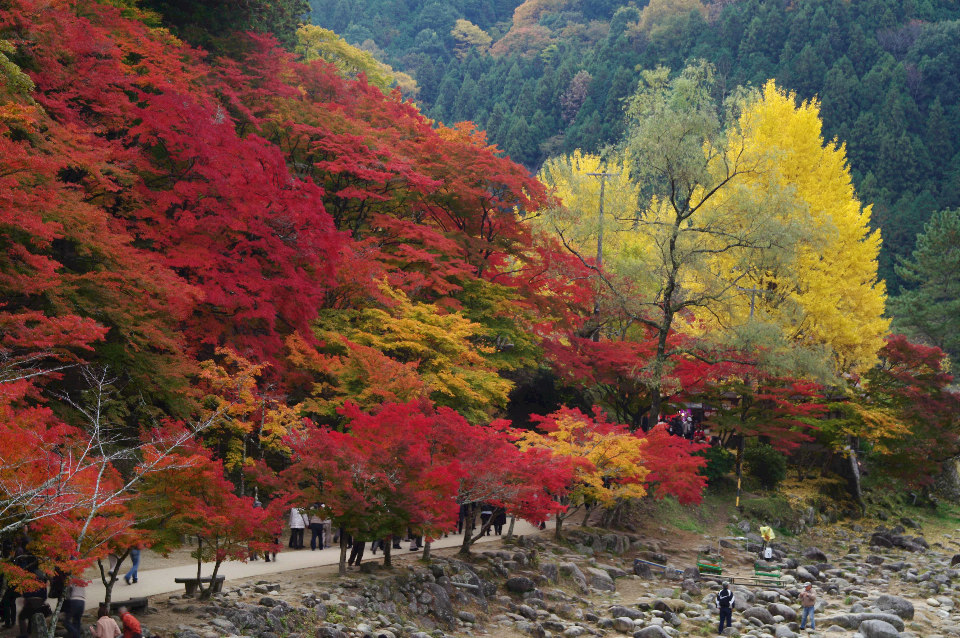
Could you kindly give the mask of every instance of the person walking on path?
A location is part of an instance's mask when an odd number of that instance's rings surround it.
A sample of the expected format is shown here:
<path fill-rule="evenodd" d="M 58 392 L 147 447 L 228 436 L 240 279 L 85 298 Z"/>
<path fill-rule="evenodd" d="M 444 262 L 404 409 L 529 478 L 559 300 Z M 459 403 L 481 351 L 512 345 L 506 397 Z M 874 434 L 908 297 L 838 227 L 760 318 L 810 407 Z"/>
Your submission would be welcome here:
<path fill-rule="evenodd" d="M 304 531 L 307 525 L 307 522 L 301 509 L 296 507 L 291 507 L 289 517 L 290 537 L 288 545 L 290 549 L 302 549 L 304 546 Z"/>
<path fill-rule="evenodd" d="M 324 522 L 320 510 L 319 503 L 315 505 L 314 510 L 309 516 L 308 522 L 311 533 L 310 547 L 312 551 L 321 550 L 324 548 Z"/>
<path fill-rule="evenodd" d="M 352 547 L 348 562 L 348 565 L 353 566 L 354 564 L 359 567 L 364 553 L 365 541 L 361 540 L 358 535 L 353 537 Z"/>
<path fill-rule="evenodd" d="M 809 618 L 810 630 L 815 630 L 814 612 L 817 599 L 812 587 L 812 583 L 807 583 L 804 589 L 800 594 L 799 598 L 802 608 L 802 614 L 800 626 L 801 631 L 805 628 Z"/>
<path fill-rule="evenodd" d="M 82 628 L 82 617 L 85 607 L 85 597 L 86 587 L 78 585 L 69 585 L 66 594 L 66 598 L 63 603 L 62 610 L 64 614 L 64 626 L 67 631 L 68 638 L 81 638 Z"/>
<path fill-rule="evenodd" d="M 122 638 L 142 638 L 142 631 L 140 622 L 131 614 L 127 608 L 122 606 L 117 609 L 123 626 L 122 634 Z"/>
<path fill-rule="evenodd" d="M 100 603 L 98 610 L 98 619 L 96 623 L 90 626 L 90 630 L 95 638 L 119 638 L 122 632 L 114 619 L 109 614 L 108 604 Z"/>
<path fill-rule="evenodd" d="M 723 582 L 721 591 L 716 594 L 716 602 L 719 614 L 719 626 L 718 633 L 722 634 L 724 630 L 724 625 L 730 628 L 732 620 L 732 613 L 736 603 L 734 593 L 730 591 L 728 582 Z"/>
<path fill-rule="evenodd" d="M 124 576 L 124 580 L 127 585 L 138 582 L 138 569 L 140 564 L 141 554 L 141 547 L 138 545 L 131 548 L 129 553 L 131 560 L 131 568 Z"/>

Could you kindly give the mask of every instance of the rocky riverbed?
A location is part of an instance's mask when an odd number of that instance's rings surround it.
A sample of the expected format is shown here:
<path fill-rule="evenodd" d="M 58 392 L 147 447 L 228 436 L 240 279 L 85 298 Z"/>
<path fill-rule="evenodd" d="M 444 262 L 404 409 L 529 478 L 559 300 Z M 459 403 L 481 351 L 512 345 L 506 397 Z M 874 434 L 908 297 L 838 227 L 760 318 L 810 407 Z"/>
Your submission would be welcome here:
<path fill-rule="evenodd" d="M 152 633 L 180 638 L 329 638 L 352 637 L 409 638 L 460 636 L 546 637 L 615 636 L 654 638 L 716 634 L 715 583 L 700 578 L 693 566 L 696 550 L 709 547 L 675 548 L 670 540 L 572 529 L 562 544 L 542 538 L 516 540 L 496 550 L 479 552 L 467 562 L 454 556 L 436 556 L 428 565 L 418 561 L 385 572 L 371 564 L 343 579 L 330 574 L 308 579 L 239 584 L 203 602 L 176 596 L 158 603 L 142 620 Z M 941 542 L 928 544 L 920 532 L 902 525 L 891 528 L 816 530 L 775 545 L 774 564 L 783 570 L 780 587 L 733 584 L 739 605 L 727 635 L 786 638 L 800 634 L 797 597 L 804 583 L 813 582 L 819 598 L 814 635 L 863 638 L 960 636 L 960 613 L 956 598 L 960 558 Z M 724 549 L 725 574 L 751 574 L 759 537 L 748 532 Z M 671 566 L 665 573 L 634 562 L 636 556 Z"/>

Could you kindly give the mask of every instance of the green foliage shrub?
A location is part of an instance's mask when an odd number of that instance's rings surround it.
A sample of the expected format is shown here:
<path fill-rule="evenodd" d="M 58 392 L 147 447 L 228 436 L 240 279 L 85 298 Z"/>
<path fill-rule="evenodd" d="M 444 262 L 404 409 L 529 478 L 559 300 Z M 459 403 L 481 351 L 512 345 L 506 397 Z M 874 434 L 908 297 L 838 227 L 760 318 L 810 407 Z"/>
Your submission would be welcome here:
<path fill-rule="evenodd" d="M 748 447 L 744 452 L 744 463 L 747 473 L 758 480 L 763 487 L 769 489 L 775 489 L 786 477 L 787 466 L 786 457 L 769 444 L 761 443 Z"/>
<path fill-rule="evenodd" d="M 781 533 L 788 531 L 794 528 L 800 516 L 791 506 L 788 500 L 781 495 L 777 494 L 766 498 L 749 498 L 742 501 L 743 513 L 748 517 L 765 524 L 771 525 Z"/>
<path fill-rule="evenodd" d="M 735 455 L 725 448 L 718 446 L 712 446 L 696 454 L 707 459 L 707 464 L 701 469 L 700 474 L 706 478 L 710 486 L 715 485 L 731 472 L 735 466 Z"/>

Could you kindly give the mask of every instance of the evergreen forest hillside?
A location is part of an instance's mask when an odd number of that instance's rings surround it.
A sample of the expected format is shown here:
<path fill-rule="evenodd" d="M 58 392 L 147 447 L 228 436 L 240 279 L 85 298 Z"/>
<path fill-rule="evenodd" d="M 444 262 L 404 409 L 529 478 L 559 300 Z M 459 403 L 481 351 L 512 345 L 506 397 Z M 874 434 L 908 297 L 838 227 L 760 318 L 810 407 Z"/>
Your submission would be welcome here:
<path fill-rule="evenodd" d="M 960 207 L 960 6 L 948 1 L 720 0 L 704 4 L 694 0 L 615 1 L 531 0 L 524 2 L 394 2 L 387 0 L 310 0 L 313 22 L 336 31 L 353 44 L 375 52 L 395 68 L 413 75 L 419 87 L 417 101 L 427 115 L 445 123 L 471 120 L 514 159 L 535 170 L 546 158 L 578 149 L 594 152 L 618 141 L 623 134 L 623 100 L 636 89 L 638 70 L 664 65 L 678 72 L 690 59 L 704 58 L 716 66 L 720 93 L 742 85 L 758 87 L 771 78 L 803 98 L 820 97 L 825 136 L 846 143 L 854 183 L 863 201 L 873 204 L 873 219 L 885 236 L 879 271 L 894 293 L 902 282 L 894 267 L 898 258 L 910 254 L 917 234 L 934 211 Z"/>

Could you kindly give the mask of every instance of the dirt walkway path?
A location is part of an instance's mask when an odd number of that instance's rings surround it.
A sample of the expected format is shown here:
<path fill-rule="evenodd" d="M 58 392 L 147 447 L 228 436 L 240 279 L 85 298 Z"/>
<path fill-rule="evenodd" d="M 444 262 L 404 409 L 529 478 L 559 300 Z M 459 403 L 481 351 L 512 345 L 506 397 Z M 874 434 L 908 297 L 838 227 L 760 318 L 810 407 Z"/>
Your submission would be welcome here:
<path fill-rule="evenodd" d="M 224 562 L 217 573 L 226 577 L 227 584 L 232 580 L 260 576 L 267 576 L 280 573 L 338 564 L 340 551 L 338 546 L 321 550 L 285 550 L 278 554 L 276 561 Z M 112 597 L 114 601 L 184 591 L 184 585 L 175 583 L 175 577 L 196 577 L 196 563 L 184 564 L 182 555 L 170 559 L 152 558 L 150 565 L 140 565 L 149 569 L 140 569 L 138 582 L 130 585 L 125 584 L 121 578 L 114 587 Z M 104 598 L 104 587 L 98 576 L 88 585 L 86 593 L 86 609 L 94 608 Z M 462 542 L 462 535 L 453 535 L 436 540 L 431 546 L 436 549 L 459 547 Z M 537 528 L 524 521 L 516 520 L 514 535 L 530 535 L 540 533 Z M 497 541 L 501 538 L 492 534 L 481 539 L 476 543 L 481 544 Z M 212 564 L 204 563 L 202 576 L 209 576 L 212 572 Z M 374 556 L 369 553 L 369 543 L 363 560 L 379 559 L 381 555 Z M 408 550 L 405 542 L 403 550 L 394 550 L 395 554 L 414 554 Z M 121 567 L 121 575 L 129 569 L 128 560 Z"/>

